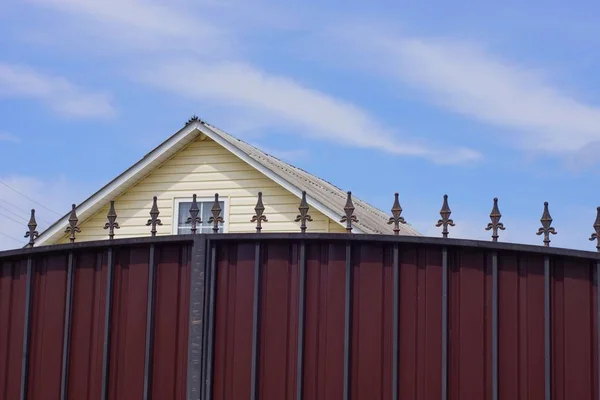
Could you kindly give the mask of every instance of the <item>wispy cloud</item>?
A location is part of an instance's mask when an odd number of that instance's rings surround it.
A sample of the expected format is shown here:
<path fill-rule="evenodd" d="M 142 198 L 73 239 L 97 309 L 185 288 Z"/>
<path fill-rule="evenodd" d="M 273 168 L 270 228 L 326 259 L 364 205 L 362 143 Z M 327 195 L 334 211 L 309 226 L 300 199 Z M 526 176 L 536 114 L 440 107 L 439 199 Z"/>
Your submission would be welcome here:
<path fill-rule="evenodd" d="M 361 53 L 361 59 L 378 73 L 383 73 L 399 84 L 411 86 L 424 93 L 431 102 L 452 111 L 476 120 L 516 130 L 513 142 L 525 149 L 558 153 L 578 150 L 594 141 L 600 140 L 600 108 L 577 99 L 554 85 L 538 70 L 522 66 L 516 62 L 496 56 L 480 46 L 470 42 L 409 37 L 381 32 L 377 29 L 355 27 L 351 30 L 341 29 L 335 34 L 344 39 L 348 48 Z"/>
<path fill-rule="evenodd" d="M 0 131 L 0 142 L 20 143 L 20 138 L 15 135 L 8 132 Z"/>
<path fill-rule="evenodd" d="M 141 73 L 137 70 L 136 75 L 148 84 L 194 99 L 215 102 L 234 108 L 250 109 L 260 114 L 274 126 L 293 126 L 299 128 L 294 132 L 314 138 L 333 141 L 345 145 L 376 149 L 394 154 L 424 157 L 437 162 L 441 159 L 442 150 L 416 143 L 409 138 L 402 138 L 399 133 L 385 127 L 366 111 L 348 102 L 307 87 L 289 78 L 266 73 L 248 64 L 236 62 L 226 62 L 213 64 L 194 61 L 182 61 L 149 67 Z M 478 159 L 480 154 L 469 149 L 460 148 L 455 151 L 455 157 L 450 161 L 459 163 Z"/>
<path fill-rule="evenodd" d="M 452 159 L 439 156 L 449 151 L 418 140 L 398 129 L 391 128 L 379 120 L 376 115 L 353 103 L 308 86 L 297 80 L 278 73 L 271 73 L 243 59 L 244 45 L 235 41 L 232 37 L 243 36 L 226 11 L 237 13 L 236 8 L 225 5 L 216 19 L 190 12 L 185 14 L 181 8 L 184 3 L 177 1 L 168 5 L 164 2 L 131 0 L 120 1 L 28 0 L 73 16 L 85 18 L 89 28 L 104 39 L 106 26 L 110 26 L 121 41 L 137 45 L 140 35 L 151 37 L 154 43 L 160 43 L 165 46 L 148 59 L 132 58 L 129 62 L 133 64 L 131 76 L 134 81 L 196 101 L 200 104 L 221 104 L 233 117 L 237 114 L 253 114 L 267 127 L 277 127 L 287 131 L 321 140 L 330 140 L 343 145 L 375 149 L 399 155 L 407 155 L 425 158 L 437 162 L 456 163 L 471 162 L 480 158 L 479 152 L 466 148 L 451 149 L 455 155 Z M 204 46 L 236 46 L 237 52 L 198 53 L 192 48 L 182 48 L 179 41 Z M 215 10 L 214 4 L 202 3 L 199 7 L 209 15 Z M 225 21 L 222 25 L 214 21 Z"/>
<path fill-rule="evenodd" d="M 108 95 L 104 93 L 85 90 L 75 85 L 65 78 L 45 74 L 23 65 L 14 65 L 0 62 L 0 96 L 32 99 L 40 101 L 56 112 L 65 116 L 81 118 L 112 116 L 115 112 Z"/>

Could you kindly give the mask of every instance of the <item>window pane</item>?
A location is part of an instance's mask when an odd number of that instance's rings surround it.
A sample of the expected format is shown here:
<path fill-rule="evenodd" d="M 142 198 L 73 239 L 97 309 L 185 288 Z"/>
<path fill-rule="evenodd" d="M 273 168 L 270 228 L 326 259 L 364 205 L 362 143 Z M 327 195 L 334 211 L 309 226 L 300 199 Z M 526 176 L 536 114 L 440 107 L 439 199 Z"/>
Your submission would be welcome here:
<path fill-rule="evenodd" d="M 192 204 L 191 202 L 179 202 L 177 226 L 177 234 L 191 234 L 191 223 L 185 223 L 190 216 L 189 212 Z M 212 233 L 212 224 L 208 222 L 212 216 L 211 208 L 214 202 L 208 201 L 210 202 L 199 202 L 198 205 L 200 211 L 199 215 L 202 221 L 202 223 L 198 225 L 198 233 Z M 221 209 L 221 217 L 224 213 L 224 202 L 219 202 Z M 223 233 L 223 223 L 219 223 L 219 233 Z"/>
<path fill-rule="evenodd" d="M 180 202 L 179 205 L 178 215 L 177 228 L 177 234 L 191 234 L 191 223 L 187 224 L 186 221 L 190 216 L 189 211 L 191 207 L 191 202 Z"/>

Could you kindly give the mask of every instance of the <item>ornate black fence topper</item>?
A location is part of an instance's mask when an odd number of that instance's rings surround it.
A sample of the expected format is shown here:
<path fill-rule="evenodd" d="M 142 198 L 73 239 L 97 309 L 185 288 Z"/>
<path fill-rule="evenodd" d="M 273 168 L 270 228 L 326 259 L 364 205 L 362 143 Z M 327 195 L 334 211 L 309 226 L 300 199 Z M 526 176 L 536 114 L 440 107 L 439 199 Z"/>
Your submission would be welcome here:
<path fill-rule="evenodd" d="M 347 200 L 344 208 L 345 214 L 339 222 L 346 222 L 346 229 L 347 233 L 351 233 L 353 228 L 352 227 L 352 222 L 360 222 L 354 214 L 355 207 L 354 206 L 351 197 L 351 193 L 349 190 L 347 193 Z"/>
<path fill-rule="evenodd" d="M 74 243 L 76 239 L 76 233 L 80 233 L 81 229 L 77 226 L 78 222 L 78 218 L 76 212 L 76 205 L 72 203 L 72 209 L 68 220 L 69 224 L 70 225 L 66 228 L 65 233 L 69 233 L 70 235 L 69 239 L 71 243 Z"/>
<path fill-rule="evenodd" d="M 405 219 L 401 215 L 403 210 L 399 202 L 399 194 L 395 192 L 395 200 L 393 206 L 391 210 L 393 216 L 389 219 L 388 223 L 389 225 L 394 224 L 394 228 L 393 230 L 395 235 L 399 235 L 400 230 L 399 223 L 406 224 Z"/>
<path fill-rule="evenodd" d="M 450 219 L 451 211 L 448 204 L 448 196 L 446 193 L 444 196 L 443 205 L 440 211 L 441 219 L 437 222 L 436 227 L 444 226 L 442 232 L 443 238 L 448 238 L 449 231 L 448 230 L 448 226 L 455 226 L 454 220 Z"/>
<path fill-rule="evenodd" d="M 202 221 L 200 217 L 198 216 L 200 211 L 198 206 L 197 199 L 197 195 L 193 193 L 193 199 L 192 204 L 189 211 L 190 215 L 191 216 L 186 219 L 186 224 L 190 224 L 191 222 L 191 232 L 192 234 L 196 234 L 197 230 L 197 224 L 201 224 Z"/>
<path fill-rule="evenodd" d="M 596 247 L 599 252 L 600 252 L 600 207 L 598 207 L 597 210 L 597 216 L 594 224 L 593 227 L 595 231 L 591 236 L 589 240 L 591 241 L 595 240 L 597 241 L 597 245 Z"/>
<path fill-rule="evenodd" d="M 31 216 L 28 225 L 27 225 L 29 229 L 25 234 L 24 238 L 29 238 L 28 247 L 33 247 L 35 243 L 35 239 L 39 236 L 39 232 L 36 230 L 37 226 L 37 224 L 35 216 L 35 209 L 31 209 Z"/>
<path fill-rule="evenodd" d="M 301 222 L 300 228 L 302 233 L 305 233 L 307 228 L 306 221 L 313 222 L 312 216 L 308 214 L 309 208 L 306 198 L 306 191 L 302 191 L 302 198 L 300 204 L 298 208 L 300 214 L 296 216 L 295 222 Z"/>
<path fill-rule="evenodd" d="M 502 216 L 499 210 L 498 203 L 498 198 L 494 198 L 493 203 L 493 208 L 490 214 L 490 218 L 492 222 L 487 225 L 486 230 L 492 230 L 492 241 L 497 242 L 499 237 L 498 230 L 505 230 L 504 224 L 500 222 Z"/>
<path fill-rule="evenodd" d="M 221 210 L 219 202 L 219 197 L 218 193 L 215 193 L 215 200 L 211 209 L 212 216 L 210 218 L 208 222 L 213 224 L 213 229 L 212 229 L 214 233 L 218 233 L 219 229 L 219 223 L 223 223 L 224 221 L 221 215 Z"/>
<path fill-rule="evenodd" d="M 117 221 L 116 223 L 117 217 L 116 211 L 114 205 L 115 202 L 111 200 L 110 203 L 110 207 L 108 212 L 107 217 L 108 222 L 104 225 L 104 229 L 108 229 L 109 231 L 109 239 L 113 239 L 115 235 L 114 232 L 115 229 L 120 229 L 119 223 Z"/>
<path fill-rule="evenodd" d="M 151 226 L 151 236 L 156 236 L 157 231 L 156 226 L 158 225 L 162 225 L 162 221 L 158 217 L 160 213 L 160 212 L 157 205 L 157 198 L 155 195 L 153 198 L 153 204 L 150 213 L 151 218 L 147 221 L 146 226 Z"/>
<path fill-rule="evenodd" d="M 548 202 L 544 202 L 544 211 L 541 219 L 542 227 L 538 229 L 537 235 L 541 235 L 544 234 L 544 246 L 549 247 L 551 241 L 550 238 L 550 234 L 558 234 L 554 227 L 551 226 L 553 220 L 549 212 L 548 206 Z"/>
<path fill-rule="evenodd" d="M 256 214 L 253 216 L 250 222 L 256 222 L 256 233 L 260 233 L 262 229 L 262 222 L 269 222 L 264 214 L 263 216 L 265 208 L 263 204 L 262 197 L 262 192 L 258 192 L 258 200 L 255 209 Z"/>

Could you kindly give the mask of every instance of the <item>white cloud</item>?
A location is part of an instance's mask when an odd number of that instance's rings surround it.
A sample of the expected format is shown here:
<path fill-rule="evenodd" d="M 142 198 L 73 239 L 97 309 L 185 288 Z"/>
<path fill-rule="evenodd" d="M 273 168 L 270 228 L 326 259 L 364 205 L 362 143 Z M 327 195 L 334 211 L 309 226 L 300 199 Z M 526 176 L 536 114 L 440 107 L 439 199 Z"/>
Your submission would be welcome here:
<path fill-rule="evenodd" d="M 335 98 L 319 91 L 306 87 L 291 79 L 266 73 L 248 64 L 235 62 L 211 63 L 191 61 L 167 63 L 148 67 L 142 72 L 136 72 L 136 76 L 151 85 L 194 99 L 221 103 L 226 106 L 260 113 L 264 119 L 272 125 L 296 126 L 300 134 L 320 139 L 334 141 L 339 144 L 381 150 L 394 154 L 424 157 L 436 162 L 448 159 L 439 155 L 450 150 L 438 150 L 406 138 L 378 123 L 374 117 L 362 109 L 344 100 Z M 454 157 L 450 162 L 461 162 L 477 160 L 480 154 L 469 149 L 452 149 Z"/>
<path fill-rule="evenodd" d="M 0 142 L 20 143 L 20 138 L 8 132 L 2 131 L 0 131 Z"/>
<path fill-rule="evenodd" d="M 355 26 L 352 30 L 342 29 L 336 34 L 346 40 L 352 52 L 361 53 L 360 62 L 365 62 L 378 73 L 384 73 L 401 84 L 411 86 L 425 93 L 432 102 L 452 111 L 486 123 L 516 129 L 515 141 L 520 147 L 531 150 L 542 150 L 556 153 L 578 150 L 591 142 L 600 140 L 600 108 L 576 99 L 553 85 L 538 71 L 521 66 L 516 62 L 499 58 L 478 46 L 467 42 L 407 37 L 384 33 L 368 28 L 361 29 Z"/>
<path fill-rule="evenodd" d="M 32 99 L 41 101 L 57 113 L 65 116 L 82 118 L 93 117 L 104 117 L 113 115 L 115 111 L 111 104 L 107 94 L 98 92 L 91 92 L 76 86 L 65 78 L 61 77 L 46 75 L 29 67 L 21 65 L 14 65 L 0 62 L 0 96 Z"/>
<path fill-rule="evenodd" d="M 70 209 L 71 204 L 82 200 L 90 189 L 89 185 L 83 183 L 73 184 L 62 177 L 44 180 L 33 177 L 16 175 L 18 176 L 0 176 L 0 181 L 8 185 L 12 190 L 0 182 L 0 217 L 3 221 L 0 225 L 0 250 L 18 248 L 26 244 L 28 239 L 23 238 L 26 231 L 31 209 L 36 209 L 36 217 L 38 224 L 38 229 L 40 233 L 59 218 L 66 214 Z M 29 199 L 41 203 L 44 207 L 37 204 Z"/>

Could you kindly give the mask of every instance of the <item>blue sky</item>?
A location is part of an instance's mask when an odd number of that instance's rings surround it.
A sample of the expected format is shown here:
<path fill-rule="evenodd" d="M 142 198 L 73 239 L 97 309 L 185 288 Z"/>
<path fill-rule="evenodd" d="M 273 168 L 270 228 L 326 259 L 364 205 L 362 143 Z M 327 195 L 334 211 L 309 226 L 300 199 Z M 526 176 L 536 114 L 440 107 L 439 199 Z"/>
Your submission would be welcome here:
<path fill-rule="evenodd" d="M 544 1 L 488 3 L 398 2 L 327 4 L 307 0 L 283 2 L 232 0 L 219 1 L 73 0 L 5 0 L 0 12 L 0 181 L 44 205 L 45 209 L 5 186 L 0 187 L 0 248 L 18 247 L 31 206 L 37 208 L 42 228 L 62 214 L 135 162 L 179 128 L 193 114 L 296 165 L 326 179 L 386 211 L 391 208 L 394 192 L 399 192 L 405 218 L 425 235 L 440 235 L 436 223 L 444 192 L 448 194 L 456 225 L 451 236 L 488 239 L 485 229 L 494 196 L 498 196 L 506 228 L 500 240 L 542 244 L 536 233 L 544 201 L 548 201 L 558 234 L 551 245 L 593 250 L 595 245 L 588 240 L 600 201 L 600 55 L 596 50 L 600 44 L 600 3 Z"/>

